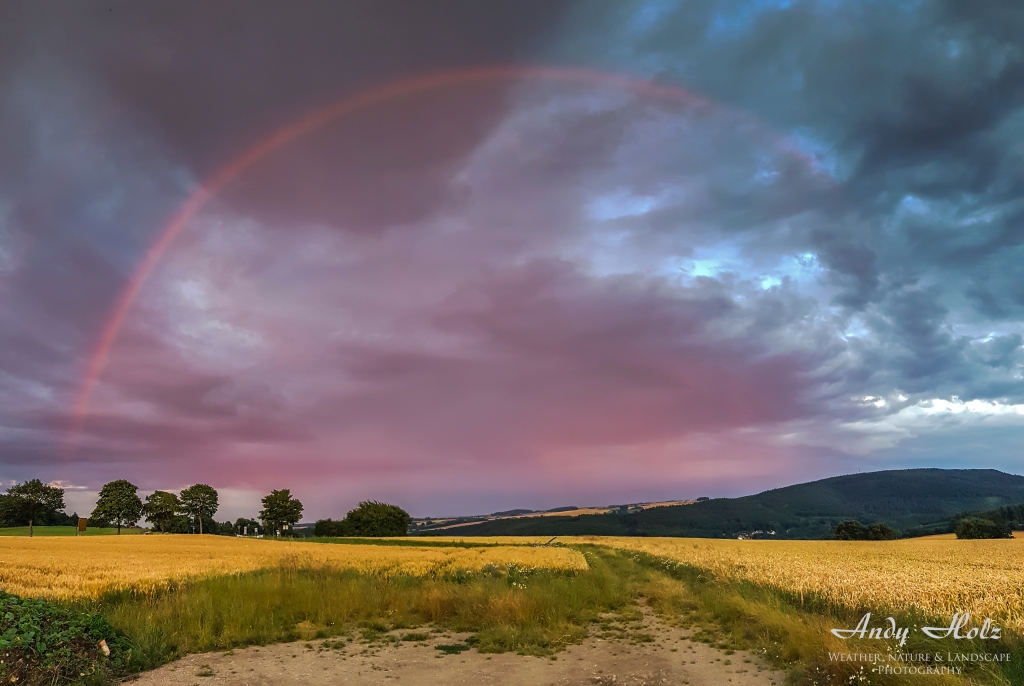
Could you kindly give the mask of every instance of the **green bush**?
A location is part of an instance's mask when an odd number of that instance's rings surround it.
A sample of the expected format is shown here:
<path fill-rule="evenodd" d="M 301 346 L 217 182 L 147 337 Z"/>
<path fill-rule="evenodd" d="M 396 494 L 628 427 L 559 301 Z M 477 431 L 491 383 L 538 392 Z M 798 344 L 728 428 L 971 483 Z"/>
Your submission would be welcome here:
<path fill-rule="evenodd" d="M 336 521 L 330 519 L 318 520 L 314 527 L 314 536 L 323 537 L 370 537 L 405 536 L 411 521 L 410 515 L 400 507 L 374 501 L 360 502 L 358 507 L 348 512 L 344 520 Z"/>
<path fill-rule="evenodd" d="M 336 537 L 341 535 L 340 530 L 341 521 L 336 521 L 330 518 L 317 520 L 314 525 L 314 531 L 313 535 L 316 537 Z"/>
<path fill-rule="evenodd" d="M 834 534 L 836 540 L 893 540 L 900 537 L 899 532 L 883 523 L 878 523 L 872 524 L 866 527 L 857 521 L 849 520 L 841 523 L 836 526 Z"/>
<path fill-rule="evenodd" d="M 893 540 L 897 539 L 901 536 L 898 531 L 883 523 L 876 523 L 868 526 L 868 531 L 867 540 Z"/>
<path fill-rule="evenodd" d="M 955 532 L 957 539 L 988 539 L 1011 538 L 1013 537 L 1010 527 L 1007 524 L 997 523 L 987 519 L 973 517 L 969 517 L 962 520 L 956 525 Z"/>
<path fill-rule="evenodd" d="M 126 675 L 131 654 L 130 642 L 123 633 L 112 628 L 103 616 L 60 607 L 42 599 L 26 599 L 0 591 L 0 682 L 30 685 L 43 684 L 52 685 L 77 683 L 89 678 L 100 682 Z M 100 642 L 105 640 L 110 656 L 104 654 Z"/>
<path fill-rule="evenodd" d="M 850 520 L 842 522 L 835 527 L 834 535 L 836 540 L 862 540 L 866 539 L 868 529 L 858 522 Z"/>

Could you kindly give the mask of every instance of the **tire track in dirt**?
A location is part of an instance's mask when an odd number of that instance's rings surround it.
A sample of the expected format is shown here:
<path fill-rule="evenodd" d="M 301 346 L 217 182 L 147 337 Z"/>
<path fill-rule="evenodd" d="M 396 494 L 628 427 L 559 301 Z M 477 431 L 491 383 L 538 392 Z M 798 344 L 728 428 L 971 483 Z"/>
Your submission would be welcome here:
<path fill-rule="evenodd" d="M 520 656 L 512 653 L 482 654 L 470 649 L 458 652 L 471 634 L 427 633 L 423 640 L 365 643 L 353 637 L 280 644 L 189 656 L 137 677 L 136 686 L 323 686 L 331 685 L 360 686 L 399 683 L 433 686 L 656 686 L 661 684 L 699 686 L 782 686 L 785 674 L 769 668 L 759 656 L 741 650 L 731 654 L 690 639 L 692 631 L 663 625 L 645 610 L 643 624 L 635 628 L 647 634 L 644 640 L 589 638 L 551 657 Z M 410 630 L 390 632 L 396 639 L 409 634 Z M 448 646 L 447 653 L 438 646 Z"/>

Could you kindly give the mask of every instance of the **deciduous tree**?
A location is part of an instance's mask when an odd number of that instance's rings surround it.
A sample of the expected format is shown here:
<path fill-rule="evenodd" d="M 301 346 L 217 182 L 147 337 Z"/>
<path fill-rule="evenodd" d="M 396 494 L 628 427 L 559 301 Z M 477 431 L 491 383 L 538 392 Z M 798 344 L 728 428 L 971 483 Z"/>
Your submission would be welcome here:
<path fill-rule="evenodd" d="M 28 523 L 30 538 L 33 534 L 33 524 L 55 516 L 65 507 L 63 489 L 45 484 L 38 479 L 34 479 L 12 486 L 8 488 L 4 505 L 5 513 L 5 518 Z"/>
<path fill-rule="evenodd" d="M 400 507 L 375 501 L 366 501 L 359 503 L 358 507 L 348 512 L 345 518 L 339 525 L 340 535 L 349 536 L 384 537 L 389 536 L 405 536 L 411 521 L 410 515 Z"/>
<path fill-rule="evenodd" d="M 119 535 L 122 526 L 134 525 L 142 517 L 143 504 L 137 493 L 138 487 L 124 479 L 107 483 L 101 488 L 96 507 L 90 516 L 91 520 L 107 522 L 117 527 Z"/>
<path fill-rule="evenodd" d="M 182 510 L 182 504 L 178 496 L 172 493 L 158 490 L 147 497 L 142 509 L 142 515 L 162 532 L 167 532 Z"/>
<path fill-rule="evenodd" d="M 332 519 L 322 519 L 315 522 L 313 533 L 315 537 L 335 537 L 344 535 L 342 528 L 342 521 L 336 521 Z"/>
<path fill-rule="evenodd" d="M 245 518 L 238 518 L 233 525 L 236 533 L 246 535 L 257 535 L 260 524 L 257 520 Z"/>
<path fill-rule="evenodd" d="M 203 534 L 203 519 L 212 519 L 219 506 L 218 493 L 214 488 L 206 484 L 196 484 L 183 490 L 180 495 L 182 506 L 182 512 L 198 522 L 199 533 Z"/>
<path fill-rule="evenodd" d="M 835 539 L 840 540 L 893 540 L 900 538 L 900 532 L 883 523 L 876 523 L 866 526 L 853 519 L 839 523 L 835 528 Z"/>
<path fill-rule="evenodd" d="M 291 496 L 289 488 L 273 491 L 262 499 L 263 508 L 259 513 L 259 517 L 271 531 L 275 532 L 285 524 L 292 525 L 296 524 L 302 516 L 303 506 L 301 502 Z"/>
<path fill-rule="evenodd" d="M 1013 538 L 1013 533 L 1009 526 L 1004 523 L 994 522 L 988 519 L 973 517 L 968 517 L 959 521 L 955 529 L 956 539 L 986 539 Z"/>

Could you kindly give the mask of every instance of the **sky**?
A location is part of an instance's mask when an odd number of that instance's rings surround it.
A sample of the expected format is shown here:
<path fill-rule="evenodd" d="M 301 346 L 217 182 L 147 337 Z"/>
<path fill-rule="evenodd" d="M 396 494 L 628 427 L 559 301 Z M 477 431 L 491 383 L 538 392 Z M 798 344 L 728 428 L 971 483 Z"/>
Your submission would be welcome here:
<path fill-rule="evenodd" d="M 68 510 L 86 514 L 103 482 L 126 477 L 146 493 L 208 482 L 222 493 L 218 520 L 253 515 L 270 489 L 289 488 L 305 505 L 304 520 L 340 516 L 364 499 L 391 501 L 419 517 L 735 495 L 841 474 L 916 467 L 1021 469 L 1024 397 L 1024 7 L 1018 2 L 797 0 L 316 2 L 15 2 L 0 11 L 0 486 L 36 477 L 65 487 Z"/>

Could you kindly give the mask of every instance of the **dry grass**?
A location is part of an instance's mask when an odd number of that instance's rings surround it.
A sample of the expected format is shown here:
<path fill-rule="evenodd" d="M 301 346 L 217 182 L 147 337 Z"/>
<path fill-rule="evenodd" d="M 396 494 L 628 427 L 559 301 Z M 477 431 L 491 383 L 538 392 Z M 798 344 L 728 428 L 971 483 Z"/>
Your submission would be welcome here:
<path fill-rule="evenodd" d="M 601 537 L 559 538 L 562 542 L 593 543 L 634 551 L 682 562 L 730 579 L 744 579 L 800 595 L 812 595 L 849 608 L 869 607 L 902 611 L 914 608 L 927 614 L 948 617 L 963 610 L 980 617 L 999 618 L 1006 627 L 1024 630 L 1024 537 L 1011 540 L 958 540 L 949 535 L 893 541 L 792 541 Z"/>
<path fill-rule="evenodd" d="M 476 572 L 489 565 L 560 570 L 582 570 L 588 568 L 584 557 L 576 551 L 558 548 L 535 548 L 520 546 L 473 548 L 430 548 L 364 545 L 334 545 L 286 541 L 270 541 L 213 536 L 179 535 L 80 538 L 70 537 L 0 539 L 0 589 L 22 596 L 60 598 L 96 597 L 111 590 L 128 589 L 150 590 L 171 580 L 250 571 L 292 561 L 298 564 L 387 574 L 400 573 L 422 576 L 447 574 L 463 570 Z"/>

